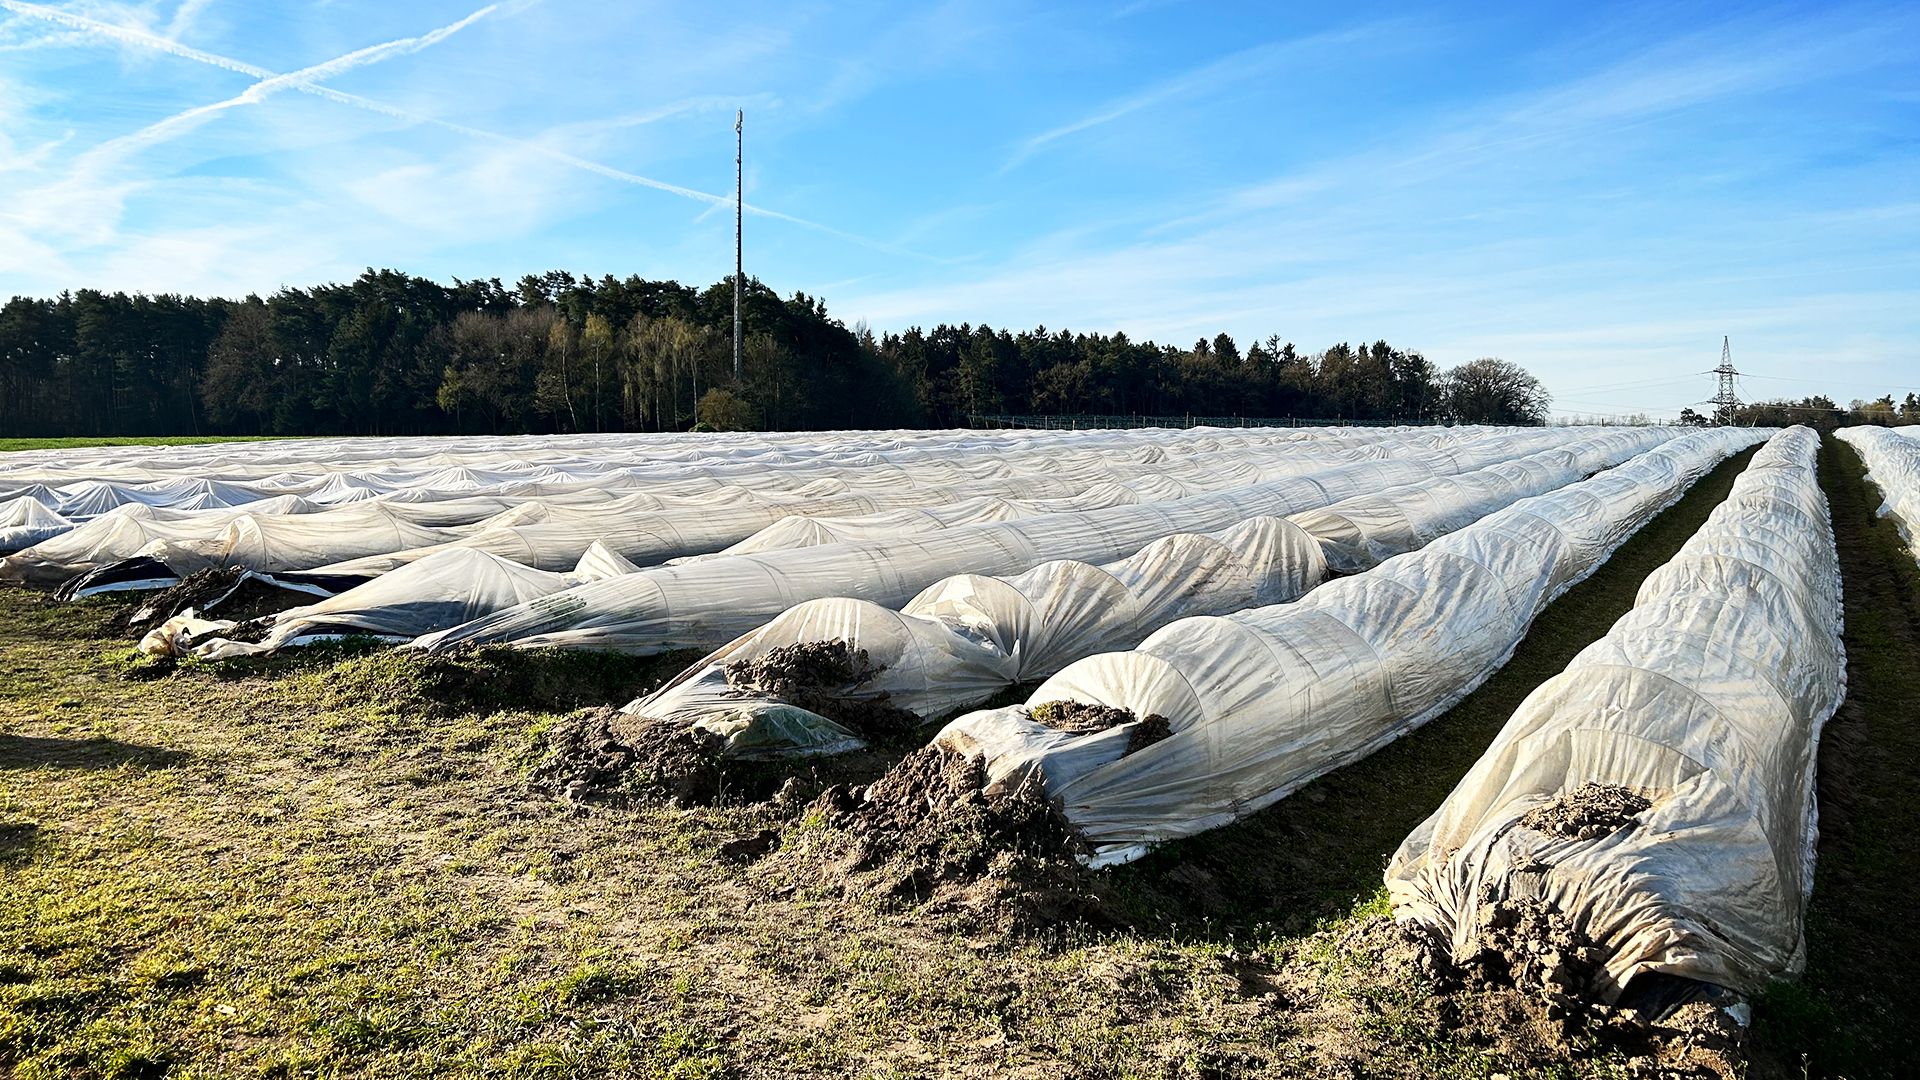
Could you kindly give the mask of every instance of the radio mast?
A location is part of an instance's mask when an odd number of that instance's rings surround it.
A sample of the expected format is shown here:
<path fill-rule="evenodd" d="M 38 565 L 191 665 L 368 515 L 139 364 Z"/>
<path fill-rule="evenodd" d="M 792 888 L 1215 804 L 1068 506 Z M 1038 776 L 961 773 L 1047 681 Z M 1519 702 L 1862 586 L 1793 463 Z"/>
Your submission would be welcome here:
<path fill-rule="evenodd" d="M 743 283 L 743 134 L 744 110 L 736 110 L 736 273 L 734 279 L 733 362 L 733 376 L 737 385 L 743 378 L 743 368 L 741 299 Z"/>

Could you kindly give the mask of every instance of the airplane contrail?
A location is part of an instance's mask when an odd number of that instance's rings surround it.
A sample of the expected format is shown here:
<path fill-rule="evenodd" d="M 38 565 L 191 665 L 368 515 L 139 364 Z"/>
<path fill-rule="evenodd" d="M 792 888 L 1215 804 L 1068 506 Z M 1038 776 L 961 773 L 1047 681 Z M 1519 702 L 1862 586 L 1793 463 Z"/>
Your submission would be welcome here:
<path fill-rule="evenodd" d="M 711 205 L 733 206 L 733 197 L 714 194 L 619 169 L 528 140 L 419 114 L 309 81 L 284 83 L 286 88 L 415 125 L 428 125 L 513 148 L 616 181 L 657 190 Z M 0 9 L 44 21 L 266 81 L 284 79 L 289 76 L 250 63 L 196 48 L 135 28 L 122 26 L 25 0 L 0 0 Z M 786 222 L 886 253 L 924 259 L 930 257 L 863 237 L 824 224 L 774 210 L 743 203 L 744 212 L 764 218 Z"/>
<path fill-rule="evenodd" d="M 428 48 L 498 10 L 500 5 L 491 4 L 457 21 L 425 34 L 370 46 L 288 73 L 260 79 L 235 96 L 216 102 L 192 108 L 160 120 L 134 133 L 107 141 L 86 154 L 85 159 L 91 164 L 163 142 L 184 130 L 190 130 L 217 113 L 244 105 L 260 103 L 273 94 L 373 64 L 395 55 L 408 55 Z"/>

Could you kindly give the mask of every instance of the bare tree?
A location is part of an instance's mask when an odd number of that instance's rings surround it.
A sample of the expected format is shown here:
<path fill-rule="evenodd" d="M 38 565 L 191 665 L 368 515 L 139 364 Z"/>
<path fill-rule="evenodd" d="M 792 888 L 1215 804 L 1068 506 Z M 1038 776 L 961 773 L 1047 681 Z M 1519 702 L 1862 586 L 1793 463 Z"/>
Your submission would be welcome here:
<path fill-rule="evenodd" d="M 1545 421 L 1551 398 L 1543 385 L 1522 367 L 1497 358 L 1485 357 L 1454 367 L 1445 376 L 1441 393 L 1450 417 L 1459 423 L 1513 424 L 1539 424 Z"/>

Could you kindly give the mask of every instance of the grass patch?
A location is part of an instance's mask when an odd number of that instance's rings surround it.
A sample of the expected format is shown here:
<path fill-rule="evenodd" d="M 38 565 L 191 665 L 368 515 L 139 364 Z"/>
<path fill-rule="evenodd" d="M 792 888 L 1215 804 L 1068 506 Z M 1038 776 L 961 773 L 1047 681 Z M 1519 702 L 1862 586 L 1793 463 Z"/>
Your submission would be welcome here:
<path fill-rule="evenodd" d="M 382 649 L 345 659 L 316 674 L 313 683 L 326 699 L 338 705 L 369 701 L 388 711 L 427 710 L 462 712 L 535 708 L 552 713 L 593 706 L 624 704 L 676 674 L 703 654 L 688 649 L 654 656 L 635 656 L 606 652 L 488 646 L 474 650 L 431 655 L 412 650 Z"/>
<path fill-rule="evenodd" d="M 1914 722 L 1920 687 L 1920 570 L 1891 519 L 1875 517 L 1882 496 L 1865 479 L 1865 465 L 1851 447 L 1829 436 L 1821 451 L 1821 481 L 1830 502 L 1845 590 L 1848 696 L 1823 733 L 1819 754 L 1819 858 L 1806 928 L 1809 961 L 1804 980 L 1772 986 L 1756 1010 L 1756 1074 L 1776 1076 L 1896 1076 L 1908 1074 L 1920 1056 L 1920 1009 L 1912 998 L 1913 957 L 1920 952 L 1920 908 L 1912 884 L 1920 874 L 1920 805 L 1912 794 L 1920 783 L 1920 729 Z"/>
<path fill-rule="evenodd" d="M 240 442 L 283 441 L 305 437 L 297 436 L 126 436 L 117 437 L 0 438 L 0 452 L 126 446 L 172 446 Z"/>

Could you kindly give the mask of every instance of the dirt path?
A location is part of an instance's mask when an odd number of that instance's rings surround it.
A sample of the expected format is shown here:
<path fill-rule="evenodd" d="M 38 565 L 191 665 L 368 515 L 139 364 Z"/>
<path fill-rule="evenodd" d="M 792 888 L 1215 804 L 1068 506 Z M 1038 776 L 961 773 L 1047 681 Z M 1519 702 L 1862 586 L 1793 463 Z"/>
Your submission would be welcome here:
<path fill-rule="evenodd" d="M 1912 984 L 1920 948 L 1920 755 L 1920 571 L 1891 522 L 1875 517 L 1881 494 L 1864 480 L 1864 466 L 1852 449 L 1829 437 L 1821 449 L 1821 481 L 1830 502 L 1844 586 L 1849 695 L 1823 734 L 1819 757 L 1820 854 L 1807 927 L 1809 966 L 1803 983 L 1779 985 L 1762 1000 L 1756 1027 L 1756 1076 L 1909 1076 L 1920 1060 L 1920 1013 Z"/>

